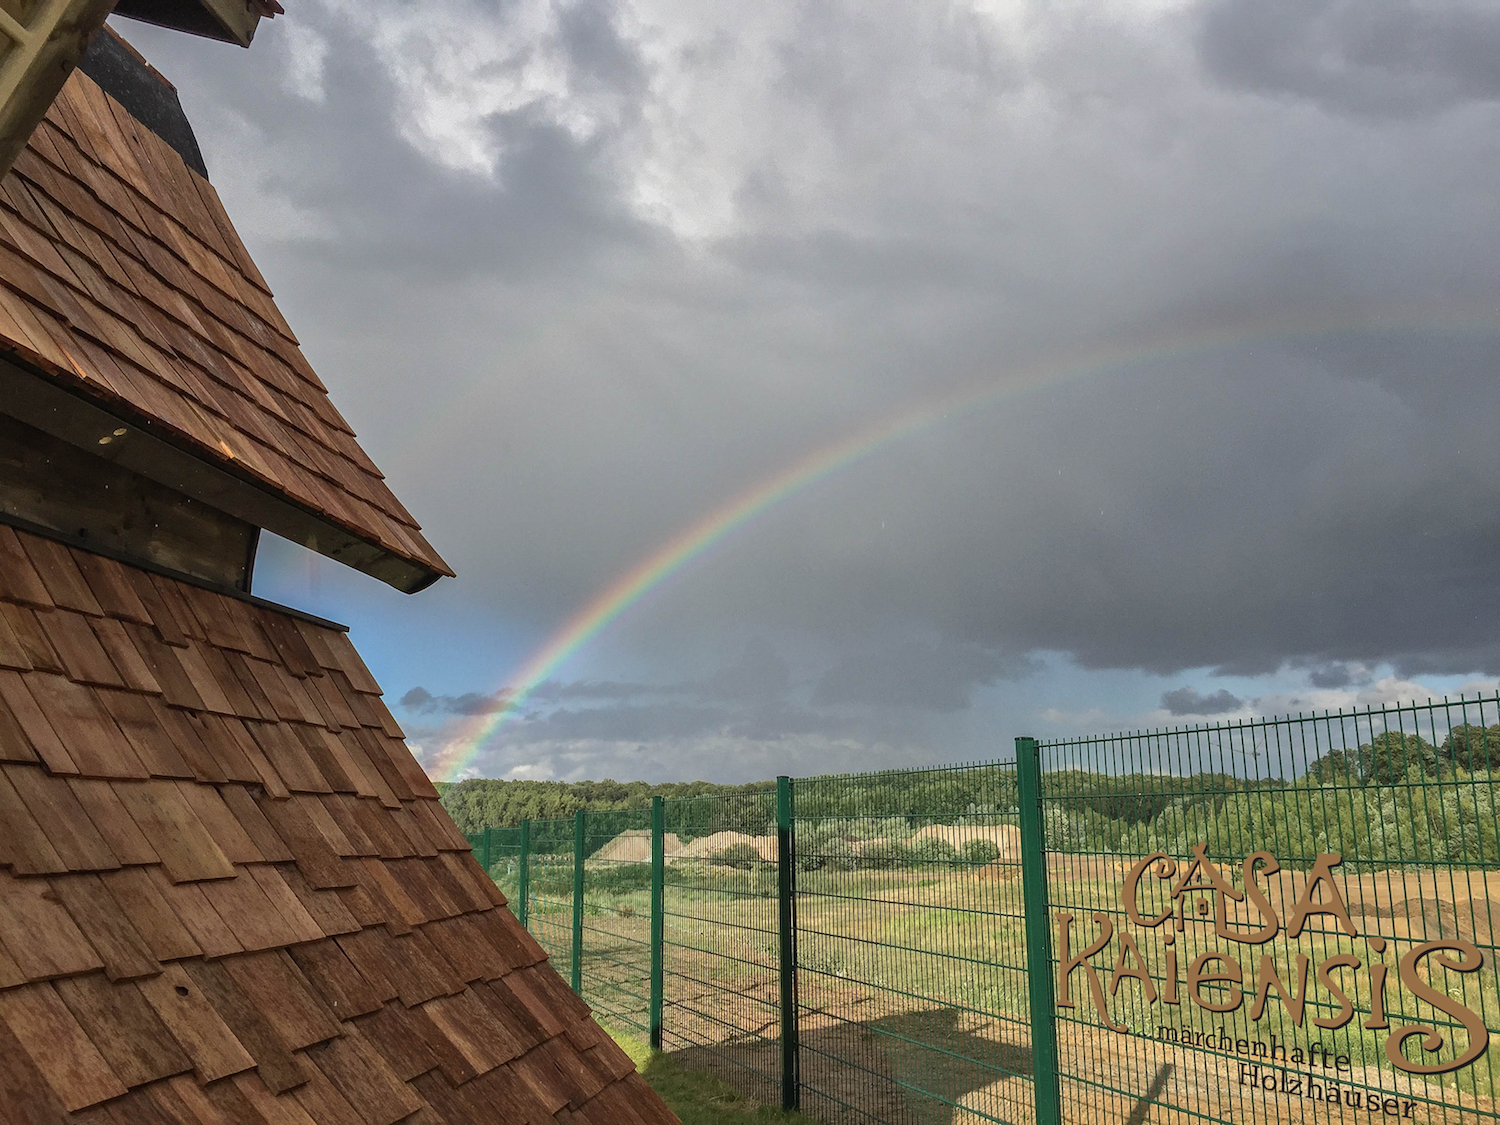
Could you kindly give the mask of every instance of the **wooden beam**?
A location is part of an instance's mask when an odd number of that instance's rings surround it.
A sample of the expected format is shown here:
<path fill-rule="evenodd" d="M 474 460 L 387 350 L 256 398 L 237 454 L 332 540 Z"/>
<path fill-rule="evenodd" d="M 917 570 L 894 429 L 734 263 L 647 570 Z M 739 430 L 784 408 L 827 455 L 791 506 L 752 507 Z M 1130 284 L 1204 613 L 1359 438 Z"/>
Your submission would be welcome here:
<path fill-rule="evenodd" d="M 115 14 L 192 34 L 248 47 L 253 39 L 259 20 L 281 14 L 283 9 L 276 0 L 118 0 Z"/>
<path fill-rule="evenodd" d="M 81 57 L 91 38 L 114 8 L 114 0 L 35 0 L 30 4 L 0 0 L 0 107 L 0 176 L 9 169 Z"/>
<path fill-rule="evenodd" d="M 292 501 L 228 467 L 219 467 L 168 439 L 165 429 L 148 417 L 124 410 L 107 410 L 83 394 L 76 393 L 12 361 L 0 360 L 0 411 L 28 425 L 73 444 L 245 522 L 263 528 L 378 579 L 406 593 L 416 593 L 437 581 L 442 576 L 350 531 L 320 513 Z"/>
<path fill-rule="evenodd" d="M 256 8 L 242 0 L 201 0 L 203 6 L 209 10 L 237 44 L 247 48 L 253 39 L 261 14 Z"/>

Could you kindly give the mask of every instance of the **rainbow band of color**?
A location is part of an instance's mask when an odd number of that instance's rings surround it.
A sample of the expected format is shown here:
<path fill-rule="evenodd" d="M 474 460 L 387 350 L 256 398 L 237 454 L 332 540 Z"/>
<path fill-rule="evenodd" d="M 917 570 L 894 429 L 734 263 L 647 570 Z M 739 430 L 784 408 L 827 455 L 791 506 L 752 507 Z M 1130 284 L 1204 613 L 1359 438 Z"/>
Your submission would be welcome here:
<path fill-rule="evenodd" d="M 809 455 L 745 491 L 673 537 L 601 591 L 508 677 L 498 709 L 466 724 L 441 751 L 429 771 L 436 780 L 458 780 L 509 718 L 517 714 L 531 694 L 593 639 L 656 588 L 727 537 L 776 505 L 892 442 L 956 415 L 987 406 L 1009 396 L 1038 391 L 1066 380 L 1101 374 L 1155 359 L 1178 358 L 1254 341 L 1292 341 L 1302 338 L 1354 332 L 1369 333 L 1411 328 L 1441 328 L 1492 333 L 1496 322 L 1493 309 L 1475 316 L 1407 316 L 1357 320 L 1280 323 L 1276 328 L 1218 329 L 1096 348 L 1014 376 L 1012 381 L 998 387 L 991 383 L 920 404 Z"/>

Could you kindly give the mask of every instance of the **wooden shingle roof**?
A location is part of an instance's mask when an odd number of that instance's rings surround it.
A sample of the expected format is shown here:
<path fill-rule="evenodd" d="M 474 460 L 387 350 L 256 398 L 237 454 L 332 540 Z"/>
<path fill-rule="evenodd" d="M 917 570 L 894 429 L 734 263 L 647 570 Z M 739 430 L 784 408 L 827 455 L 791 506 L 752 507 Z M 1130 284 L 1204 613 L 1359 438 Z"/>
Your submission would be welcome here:
<path fill-rule="evenodd" d="M 0 1123 L 119 1125 L 426 1125 L 543 1122 L 643 1125 L 675 1121 L 550 965 L 470 854 L 344 633 L 0 525 Z"/>
<path fill-rule="evenodd" d="M 74 73 L 0 187 L 0 360 L 7 360 L 129 425 L 107 455 L 140 459 L 130 467 L 187 491 L 181 468 L 150 468 L 147 448 L 165 445 L 179 463 L 184 452 L 216 474 L 205 487 L 226 510 L 412 591 L 451 572 L 360 446 L 301 351 L 208 181 L 82 72 Z"/>

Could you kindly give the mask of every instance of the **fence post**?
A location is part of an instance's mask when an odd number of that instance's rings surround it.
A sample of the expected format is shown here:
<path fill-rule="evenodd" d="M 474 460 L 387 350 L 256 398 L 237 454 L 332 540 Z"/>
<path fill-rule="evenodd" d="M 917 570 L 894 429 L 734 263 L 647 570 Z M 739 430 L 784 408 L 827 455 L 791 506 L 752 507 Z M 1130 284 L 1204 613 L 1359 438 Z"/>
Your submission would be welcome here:
<path fill-rule="evenodd" d="M 581 994 L 584 891 L 585 812 L 581 807 L 575 815 L 571 962 L 571 985 L 575 993 Z"/>
<path fill-rule="evenodd" d="M 1061 1113 L 1049 919 L 1047 912 L 1048 890 L 1038 743 L 1034 738 L 1018 737 L 1015 742 L 1022 860 L 1022 873 L 1031 1029 L 1035 1114 L 1037 1125 L 1060 1125 Z"/>
<path fill-rule="evenodd" d="M 523 928 L 529 928 L 529 876 L 530 854 L 530 834 L 531 820 L 523 819 L 520 828 L 520 850 L 518 880 L 518 889 L 519 905 L 518 918 Z"/>
<path fill-rule="evenodd" d="M 482 865 L 487 876 L 491 874 L 492 858 L 492 834 L 490 826 L 484 826 L 482 838 Z"/>
<path fill-rule="evenodd" d="M 662 797 L 653 796 L 651 810 L 651 886 L 649 1024 L 651 1049 L 661 1050 L 663 1043 L 664 957 L 664 810 Z"/>
<path fill-rule="evenodd" d="M 786 775 L 777 778 L 777 834 L 778 848 L 777 881 L 779 916 L 780 988 L 782 1077 L 782 1107 L 786 1112 L 799 1107 L 800 1091 L 794 898 L 795 880 L 793 837 L 794 808 L 791 780 Z"/>

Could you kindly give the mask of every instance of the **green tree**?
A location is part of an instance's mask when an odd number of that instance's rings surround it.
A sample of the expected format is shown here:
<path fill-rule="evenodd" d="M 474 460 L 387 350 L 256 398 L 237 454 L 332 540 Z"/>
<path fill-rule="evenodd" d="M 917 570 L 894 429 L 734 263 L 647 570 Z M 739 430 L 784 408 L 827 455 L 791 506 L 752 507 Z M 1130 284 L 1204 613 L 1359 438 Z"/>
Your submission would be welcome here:
<path fill-rule="evenodd" d="M 1462 724 L 1451 729 L 1442 746 L 1442 757 L 1469 771 L 1490 770 L 1500 765 L 1500 724 L 1486 728 L 1472 724 Z"/>
<path fill-rule="evenodd" d="M 1391 785 L 1403 780 L 1412 768 L 1419 767 L 1424 774 L 1431 776 L 1437 773 L 1437 757 L 1435 748 L 1419 735 L 1388 731 L 1374 737 L 1370 743 L 1361 745 L 1359 752 L 1362 779 L 1368 784 Z"/>

